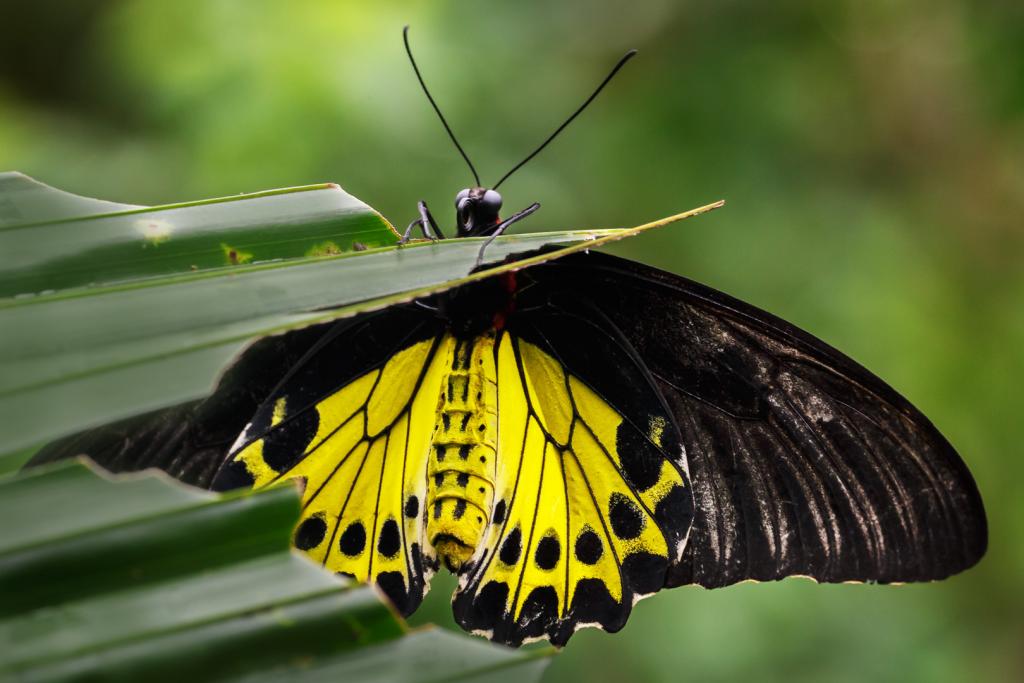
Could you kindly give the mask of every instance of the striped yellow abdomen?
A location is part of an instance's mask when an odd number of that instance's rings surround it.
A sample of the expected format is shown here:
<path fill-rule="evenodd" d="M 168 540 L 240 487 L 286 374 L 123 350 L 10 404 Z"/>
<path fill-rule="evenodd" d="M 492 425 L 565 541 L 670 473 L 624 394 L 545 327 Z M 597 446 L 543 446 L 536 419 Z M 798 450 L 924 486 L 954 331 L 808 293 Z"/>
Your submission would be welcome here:
<path fill-rule="evenodd" d="M 494 498 L 497 430 L 496 403 L 497 398 L 494 353 L 494 333 L 465 340 L 457 340 L 450 347 L 451 355 L 439 398 L 438 421 L 435 427 L 427 469 L 427 538 L 449 570 L 457 573 L 471 557 L 481 538 L 490 516 Z"/>

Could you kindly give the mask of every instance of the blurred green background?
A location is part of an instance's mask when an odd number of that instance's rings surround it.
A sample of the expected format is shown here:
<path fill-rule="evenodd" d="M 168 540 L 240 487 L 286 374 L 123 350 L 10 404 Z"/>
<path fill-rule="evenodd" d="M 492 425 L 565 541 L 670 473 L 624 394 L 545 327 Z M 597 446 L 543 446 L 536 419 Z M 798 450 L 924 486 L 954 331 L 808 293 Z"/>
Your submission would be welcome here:
<path fill-rule="evenodd" d="M 905 587 L 819 586 L 800 579 L 720 590 L 676 589 L 639 604 L 623 633 L 581 632 L 552 664 L 547 680 L 714 680 L 899 681 L 1024 680 L 1024 510 L 1021 506 L 1024 338 L 1024 8 L 1018 0 L 841 1 L 613 2 L 335 2 L 51 0 L 4 2 L 0 30 L 0 170 L 19 170 L 67 191 L 128 203 L 165 203 L 323 181 L 337 182 L 402 226 L 414 217 L 415 200 L 425 199 L 450 227 L 454 192 L 470 184 L 470 176 L 419 91 L 401 47 L 400 28 L 407 22 L 424 75 L 487 183 L 502 175 L 572 111 L 628 47 L 641 52 L 579 122 L 502 188 L 507 213 L 539 200 L 544 209 L 516 230 L 629 226 L 725 197 L 727 208 L 622 245 L 617 252 L 693 277 L 776 313 L 827 340 L 878 373 L 920 407 L 958 447 L 979 482 L 991 523 L 990 553 L 977 568 L 943 583 Z M 448 580 L 441 580 L 415 621 L 450 624 Z"/>

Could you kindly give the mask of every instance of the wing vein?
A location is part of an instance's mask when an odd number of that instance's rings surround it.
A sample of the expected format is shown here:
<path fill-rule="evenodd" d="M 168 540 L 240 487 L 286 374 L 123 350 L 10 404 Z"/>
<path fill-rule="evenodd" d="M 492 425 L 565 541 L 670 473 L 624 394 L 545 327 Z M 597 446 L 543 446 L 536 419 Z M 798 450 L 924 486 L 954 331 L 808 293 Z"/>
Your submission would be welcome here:
<path fill-rule="evenodd" d="M 509 615 L 509 623 L 514 622 L 516 618 L 516 612 L 519 606 L 519 598 L 523 581 L 525 576 L 526 570 L 529 565 L 529 551 L 533 549 L 533 539 L 535 531 L 536 521 L 540 506 L 540 495 L 543 489 L 544 473 L 548 449 L 551 445 L 550 442 L 545 442 L 540 469 L 540 475 L 538 483 L 536 501 L 533 507 L 533 515 L 531 520 L 530 531 L 527 543 L 523 546 L 522 563 L 517 582 L 516 589 L 512 603 L 512 610 Z"/>
<path fill-rule="evenodd" d="M 370 453 L 372 447 L 372 443 L 368 444 L 362 460 L 349 488 L 344 501 L 335 522 L 330 541 L 321 566 L 325 568 L 331 555 L 335 551 L 334 542 L 335 539 L 346 509 L 357 484 Z"/>

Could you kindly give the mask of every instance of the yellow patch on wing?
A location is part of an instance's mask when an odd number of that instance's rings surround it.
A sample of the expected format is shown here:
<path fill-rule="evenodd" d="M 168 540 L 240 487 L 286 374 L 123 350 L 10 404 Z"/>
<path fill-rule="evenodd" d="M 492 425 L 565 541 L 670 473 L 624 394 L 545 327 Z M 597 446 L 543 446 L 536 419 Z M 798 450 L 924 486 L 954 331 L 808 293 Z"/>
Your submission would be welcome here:
<path fill-rule="evenodd" d="M 668 490 L 683 483 L 681 475 L 659 450 L 666 423 L 662 416 L 652 416 L 635 438 L 649 441 L 650 448 L 640 455 L 654 459 L 645 463 L 625 462 L 619 452 L 625 418 L 588 386 L 564 370 L 559 362 L 539 347 L 506 334 L 501 337 L 497 352 L 499 464 L 496 480 L 495 511 L 485 539 L 473 559 L 474 569 L 463 578 L 455 603 L 457 620 L 465 627 L 512 644 L 541 637 L 562 643 L 580 625 L 599 625 L 612 631 L 622 626 L 635 598 L 662 588 L 669 559 L 675 555 L 656 519 L 655 510 Z M 652 472 L 655 480 L 639 491 L 631 480 L 629 470 Z"/>
<path fill-rule="evenodd" d="M 300 478 L 305 481 L 300 519 L 295 536 L 296 545 L 329 570 L 363 581 L 376 581 L 402 612 L 408 614 L 420 603 L 429 575 L 429 549 L 424 541 L 422 510 L 425 504 L 427 457 L 436 420 L 437 403 L 444 367 L 451 354 L 452 338 L 419 341 L 395 354 L 381 368 L 367 372 L 305 410 L 315 410 L 317 427 L 308 442 L 294 442 L 296 464 L 281 473 L 268 466 L 263 453 L 276 428 L 287 427 L 290 416 L 288 396 L 276 397 L 268 433 L 248 444 L 232 458 L 243 461 L 257 488 L 280 480 Z"/>
<path fill-rule="evenodd" d="M 627 469 L 623 463 L 623 457 L 619 450 L 618 436 L 622 418 L 587 386 L 575 378 L 570 378 L 570 384 L 577 408 L 591 438 L 580 442 L 584 448 L 576 452 L 587 452 L 590 458 L 600 454 L 611 459 L 617 471 L 621 472 Z M 646 517 L 653 517 L 658 504 L 673 488 L 686 485 L 680 471 L 667 458 L 657 466 L 656 480 L 650 487 L 633 491 L 631 497 L 643 508 Z M 659 415 L 650 417 L 646 426 L 647 432 L 641 436 L 656 447 L 660 447 L 666 425 L 665 418 Z M 681 549 L 672 548 L 671 552 L 674 558 Z"/>

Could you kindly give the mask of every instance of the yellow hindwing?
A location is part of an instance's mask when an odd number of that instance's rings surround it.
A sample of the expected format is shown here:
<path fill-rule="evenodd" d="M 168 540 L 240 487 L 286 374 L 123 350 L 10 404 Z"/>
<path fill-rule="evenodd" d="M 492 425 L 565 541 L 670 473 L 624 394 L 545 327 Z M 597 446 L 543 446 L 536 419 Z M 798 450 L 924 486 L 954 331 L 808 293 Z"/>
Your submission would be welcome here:
<path fill-rule="evenodd" d="M 509 333 L 492 333 L 461 340 L 449 335 L 414 343 L 310 407 L 291 406 L 288 395 L 273 397 L 269 431 L 242 444 L 230 457 L 243 464 L 258 488 L 287 478 L 305 481 L 296 545 L 331 571 L 379 584 L 404 614 L 413 611 L 426 591 L 430 574 L 440 562 L 461 576 L 454 607 L 462 626 L 511 644 L 542 637 L 563 643 L 579 626 L 594 625 L 616 631 L 625 621 L 635 600 L 662 588 L 668 564 L 678 560 L 682 543 L 670 542 L 659 507 L 686 486 L 685 475 L 669 454 L 660 451 L 667 418 L 655 409 L 637 426 L 544 350 Z M 291 466 L 280 472 L 269 465 L 265 449 L 274 447 L 274 433 L 301 419 L 310 425 L 308 437 L 296 441 Z M 647 446 L 643 489 L 632 479 L 620 448 L 639 439 Z"/>

